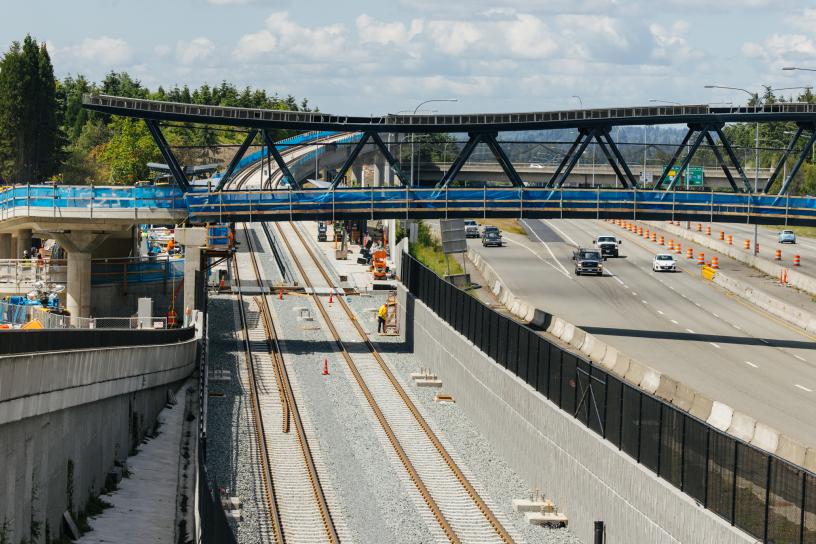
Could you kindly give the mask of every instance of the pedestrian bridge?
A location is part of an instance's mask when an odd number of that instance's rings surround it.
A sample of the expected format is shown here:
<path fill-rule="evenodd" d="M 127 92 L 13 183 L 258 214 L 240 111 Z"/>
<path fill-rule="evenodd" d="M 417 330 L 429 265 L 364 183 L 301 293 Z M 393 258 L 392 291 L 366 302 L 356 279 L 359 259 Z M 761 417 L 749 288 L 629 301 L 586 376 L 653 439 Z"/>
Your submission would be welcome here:
<path fill-rule="evenodd" d="M 0 230 L 8 229 L 12 223 L 99 224 L 121 221 L 130 223 L 177 224 L 186 220 L 193 224 L 266 221 L 358 219 L 401 219 L 473 217 L 498 218 L 618 218 L 652 220 L 702 220 L 706 221 L 816 226 L 816 197 L 711 192 L 649 191 L 626 189 L 588 189 L 524 187 L 444 188 L 340 188 L 333 190 L 208 191 L 204 188 L 195 188 L 185 193 L 175 186 L 123 187 L 28 185 L 7 188 L 0 193 Z"/>

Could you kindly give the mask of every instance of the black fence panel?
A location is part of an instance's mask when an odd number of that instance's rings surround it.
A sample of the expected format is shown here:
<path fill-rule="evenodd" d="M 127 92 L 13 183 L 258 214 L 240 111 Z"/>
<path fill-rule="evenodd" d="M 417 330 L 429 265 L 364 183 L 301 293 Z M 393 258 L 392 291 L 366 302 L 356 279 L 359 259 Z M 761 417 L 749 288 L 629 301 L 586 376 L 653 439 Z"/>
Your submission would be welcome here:
<path fill-rule="evenodd" d="M 677 487 L 682 489 L 684 442 L 684 424 L 687 418 L 684 413 L 667 405 L 662 407 L 659 475 Z"/>
<path fill-rule="evenodd" d="M 709 427 L 702 422 L 684 414 L 684 434 L 683 467 L 683 484 L 682 489 L 691 496 L 702 503 L 706 503 L 706 482 L 707 474 L 709 442 Z"/>
<path fill-rule="evenodd" d="M 771 458 L 771 472 L 768 499 L 768 541 L 777 544 L 799 544 L 801 536 L 801 524 L 803 497 L 803 482 L 804 474 L 789 464 Z"/>
<path fill-rule="evenodd" d="M 589 407 L 588 424 L 590 429 L 603 436 L 606 416 L 607 378 L 608 374 L 599 368 L 590 365 L 590 399 L 591 403 Z"/>
<path fill-rule="evenodd" d="M 516 370 L 517 375 L 529 384 L 535 385 L 535 380 L 530 381 L 529 371 L 529 363 L 536 361 L 536 354 L 532 352 L 535 344 L 531 340 L 532 333 L 529 329 L 522 327 L 517 327 L 518 331 L 518 348 L 517 348 L 514 366 Z"/>
<path fill-rule="evenodd" d="M 569 413 L 574 415 L 577 401 L 577 387 L 576 378 L 577 368 L 577 358 L 571 353 L 564 351 L 562 355 L 561 386 L 561 408 Z"/>
<path fill-rule="evenodd" d="M 657 473 L 659 468 L 660 442 L 661 410 L 662 403 L 657 399 L 648 395 L 641 395 L 641 402 L 640 429 L 640 462 L 653 471 Z"/>
<path fill-rule="evenodd" d="M 194 327 L 159 330 L 149 329 L 12 329 L 0 331 L 0 354 L 5 355 L 51 351 L 80 350 L 103 348 L 171 344 L 191 340 L 195 333 Z"/>
<path fill-rule="evenodd" d="M 736 440 L 717 431 L 709 431 L 709 460 L 707 480 L 707 507 L 731 522 L 733 521 L 733 490 L 735 483 L 735 476 L 734 467 L 736 451 Z"/>
<path fill-rule="evenodd" d="M 803 514 L 802 518 L 803 522 L 803 544 L 816 544 L 816 476 L 806 473 L 804 485 L 805 494 Z"/>
<path fill-rule="evenodd" d="M 736 526 L 766 543 L 816 544 L 816 475 L 768 453 L 729 436 L 669 404 L 626 383 L 580 356 L 567 352 L 529 328 L 503 316 L 439 277 L 408 255 L 403 257 L 402 278 L 413 294 L 494 360 L 515 373 L 547 398 L 657 474 Z M 202 497 L 206 509 L 214 505 Z"/>
<path fill-rule="evenodd" d="M 637 460 L 639 460 L 640 418 L 640 403 L 641 393 L 629 385 L 623 384 L 623 397 L 621 427 L 621 449 Z"/>
<path fill-rule="evenodd" d="M 623 400 L 623 383 L 617 378 L 613 376 L 608 376 L 606 387 L 606 413 L 604 434 L 605 438 L 613 443 L 616 447 L 621 448 L 621 424 Z"/>
<path fill-rule="evenodd" d="M 735 525 L 759 539 L 764 537 L 767 486 L 769 473 L 769 456 L 763 452 L 741 443 L 737 443 L 737 467 L 735 513 Z"/>

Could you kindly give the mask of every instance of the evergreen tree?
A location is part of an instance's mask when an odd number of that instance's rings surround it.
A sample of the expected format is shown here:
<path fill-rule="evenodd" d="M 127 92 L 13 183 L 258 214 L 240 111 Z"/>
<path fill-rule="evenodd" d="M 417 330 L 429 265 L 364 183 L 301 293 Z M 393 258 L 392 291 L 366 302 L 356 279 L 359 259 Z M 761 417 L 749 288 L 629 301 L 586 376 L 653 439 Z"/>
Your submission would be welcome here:
<path fill-rule="evenodd" d="M 22 44 L 15 41 L 0 62 L 0 176 L 7 182 L 38 182 L 48 178 L 56 172 L 62 155 L 61 151 L 62 141 L 58 128 L 58 107 L 53 68 L 45 45 L 40 46 L 33 38 L 27 35 Z"/>

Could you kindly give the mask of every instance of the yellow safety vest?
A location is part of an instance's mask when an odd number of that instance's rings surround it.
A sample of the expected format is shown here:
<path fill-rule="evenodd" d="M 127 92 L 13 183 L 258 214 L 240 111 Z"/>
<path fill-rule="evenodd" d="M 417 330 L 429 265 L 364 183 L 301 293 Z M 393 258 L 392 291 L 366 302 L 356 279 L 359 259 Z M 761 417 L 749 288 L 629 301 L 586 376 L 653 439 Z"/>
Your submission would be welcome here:
<path fill-rule="evenodd" d="M 378 317 L 382 318 L 384 319 L 387 315 L 387 307 L 384 303 L 379 309 L 378 313 Z"/>

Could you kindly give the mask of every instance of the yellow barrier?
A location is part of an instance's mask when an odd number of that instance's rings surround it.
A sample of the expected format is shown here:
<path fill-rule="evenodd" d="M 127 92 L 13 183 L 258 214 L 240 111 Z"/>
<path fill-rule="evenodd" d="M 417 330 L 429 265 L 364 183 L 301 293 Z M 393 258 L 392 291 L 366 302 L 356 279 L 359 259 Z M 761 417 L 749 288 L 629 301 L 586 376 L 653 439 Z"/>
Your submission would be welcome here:
<path fill-rule="evenodd" d="M 717 271 L 709 266 L 705 265 L 700 268 L 702 278 L 711 281 L 713 280 Z"/>

